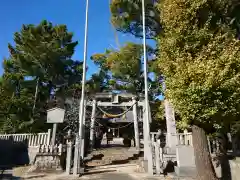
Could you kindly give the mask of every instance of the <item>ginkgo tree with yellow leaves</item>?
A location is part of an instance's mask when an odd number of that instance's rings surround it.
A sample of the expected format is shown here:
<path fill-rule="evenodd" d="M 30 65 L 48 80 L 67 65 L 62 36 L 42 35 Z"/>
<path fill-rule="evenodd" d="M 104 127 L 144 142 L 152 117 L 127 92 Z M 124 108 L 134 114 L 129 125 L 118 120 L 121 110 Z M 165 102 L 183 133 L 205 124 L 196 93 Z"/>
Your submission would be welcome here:
<path fill-rule="evenodd" d="M 195 151 L 196 164 L 198 171 L 198 178 L 205 180 L 216 179 L 214 171 L 208 151 L 207 142 L 205 131 L 209 125 L 214 126 L 216 130 L 223 134 L 230 131 L 233 124 L 239 119 L 240 111 L 240 42 L 237 38 L 238 26 L 238 17 L 236 12 L 240 7 L 235 1 L 223 0 L 194 0 L 190 1 L 186 0 L 163 0 L 159 2 L 158 8 L 161 13 L 160 20 L 164 30 L 158 37 L 159 54 L 158 59 L 159 66 L 164 74 L 167 88 L 165 95 L 173 104 L 180 114 L 182 123 L 192 128 L 193 136 L 193 144 Z"/>

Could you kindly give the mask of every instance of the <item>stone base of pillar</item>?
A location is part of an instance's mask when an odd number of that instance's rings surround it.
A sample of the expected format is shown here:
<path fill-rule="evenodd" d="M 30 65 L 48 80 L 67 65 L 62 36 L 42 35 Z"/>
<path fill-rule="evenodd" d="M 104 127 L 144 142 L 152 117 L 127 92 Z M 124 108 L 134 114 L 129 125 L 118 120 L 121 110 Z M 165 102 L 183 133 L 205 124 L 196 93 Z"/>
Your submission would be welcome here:
<path fill-rule="evenodd" d="M 36 160 L 33 166 L 32 170 L 34 173 L 34 171 L 38 172 L 39 171 L 44 171 L 42 172 L 47 171 L 62 171 L 60 156 L 58 155 L 38 155 L 37 157 L 36 155 Z"/>
<path fill-rule="evenodd" d="M 166 143 L 167 154 L 176 154 L 176 148 L 178 144 L 178 140 L 176 135 L 174 135 L 168 134 L 167 137 L 167 145 Z"/>
<path fill-rule="evenodd" d="M 169 154 L 176 154 L 176 146 L 175 148 L 173 147 L 166 147 L 166 153 Z"/>
<path fill-rule="evenodd" d="M 197 176 L 197 172 L 196 167 L 179 167 L 175 166 L 174 168 L 175 172 L 177 175 L 177 176 L 181 177 L 185 177 L 194 178 L 194 180 Z"/>
<path fill-rule="evenodd" d="M 80 175 L 83 174 L 84 174 L 85 170 L 85 168 L 81 167 L 80 167 L 79 171 Z"/>
<path fill-rule="evenodd" d="M 148 161 L 147 160 L 143 160 L 141 165 L 144 170 L 144 172 L 148 172 Z"/>

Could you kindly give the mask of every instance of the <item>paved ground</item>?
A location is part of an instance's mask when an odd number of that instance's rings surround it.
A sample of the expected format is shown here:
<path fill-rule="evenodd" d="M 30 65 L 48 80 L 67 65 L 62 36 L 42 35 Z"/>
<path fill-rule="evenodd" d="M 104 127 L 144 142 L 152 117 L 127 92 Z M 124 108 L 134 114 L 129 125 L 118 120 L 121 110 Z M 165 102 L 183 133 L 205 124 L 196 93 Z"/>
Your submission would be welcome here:
<path fill-rule="evenodd" d="M 106 173 L 96 174 L 86 175 L 85 175 L 81 177 L 67 176 L 63 174 L 61 175 L 48 175 L 44 176 L 44 175 L 38 177 L 36 176 L 30 176 L 22 179 L 41 180 L 79 180 L 165 180 L 169 179 L 170 180 L 169 178 L 159 177 L 149 177 L 142 175 L 130 175 L 126 173 L 110 172 Z"/>
<path fill-rule="evenodd" d="M 62 172 L 57 172 L 49 174 L 47 173 L 29 173 L 31 169 L 31 167 L 30 166 L 26 166 L 17 168 L 14 168 L 14 170 L 9 170 L 4 172 L 4 177 L 2 178 L 0 177 L 1 180 L 35 180 L 191 180 L 193 179 L 179 178 L 175 178 L 159 176 L 148 176 L 148 174 L 142 172 L 142 170 L 139 165 L 135 164 L 137 163 L 131 163 L 133 164 L 127 163 L 129 164 L 114 165 L 98 166 L 94 168 L 88 169 L 88 173 L 87 171 L 82 177 L 78 177 L 71 175 L 69 176 Z"/>
<path fill-rule="evenodd" d="M 116 172 L 111 172 L 111 170 L 107 171 L 104 172 L 104 171 L 83 175 L 85 176 L 80 177 L 72 176 L 74 175 L 69 176 L 64 173 L 56 174 L 40 174 L 22 175 L 21 177 L 13 176 L 12 175 L 10 171 L 6 172 L 5 175 L 1 180 L 30 180 L 28 179 L 35 180 L 193 180 L 191 179 L 181 178 L 161 177 L 157 176 L 153 176 L 151 177 L 144 173 L 136 173 L 120 172 L 114 171 Z"/>
<path fill-rule="evenodd" d="M 93 175 L 82 177 L 81 179 L 101 180 L 134 180 L 136 179 L 132 177 L 127 174 L 115 173 L 102 173 L 104 174 Z"/>
<path fill-rule="evenodd" d="M 4 171 L 2 175 L 0 177 L 1 180 L 19 180 L 22 178 L 14 176 L 13 175 L 13 171 L 11 170 L 7 170 L 5 171 Z"/>
<path fill-rule="evenodd" d="M 145 173 L 141 173 L 136 171 L 138 168 L 136 164 L 128 164 L 126 165 L 102 166 L 101 169 L 99 166 L 97 169 L 93 169 L 89 172 L 87 172 L 84 176 L 80 177 L 78 177 L 71 175 L 70 176 L 60 172 L 60 173 L 51 174 L 39 173 L 28 173 L 29 168 L 31 167 L 22 167 L 14 169 L 14 171 L 7 171 L 5 172 L 5 176 L 2 180 L 34 180 L 191 180 L 193 179 L 179 178 L 175 178 L 159 176 L 149 176 Z"/>

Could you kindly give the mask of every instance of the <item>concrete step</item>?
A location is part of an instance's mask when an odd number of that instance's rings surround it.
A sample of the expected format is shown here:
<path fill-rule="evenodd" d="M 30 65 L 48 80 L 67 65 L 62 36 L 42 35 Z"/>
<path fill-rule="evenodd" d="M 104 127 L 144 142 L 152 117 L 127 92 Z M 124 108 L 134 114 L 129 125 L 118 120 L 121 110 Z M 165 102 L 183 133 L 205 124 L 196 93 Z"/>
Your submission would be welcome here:
<path fill-rule="evenodd" d="M 163 154 L 163 157 L 168 158 L 176 158 L 176 154 Z"/>
<path fill-rule="evenodd" d="M 130 148 L 119 148 L 111 147 L 113 148 L 100 149 L 92 152 L 85 158 L 87 167 L 88 166 L 100 166 L 112 164 L 122 164 L 129 163 L 130 161 L 132 162 L 137 159 L 138 155 L 139 155 L 139 151 L 136 150 L 136 148 L 128 149 Z"/>
<path fill-rule="evenodd" d="M 174 162 L 178 159 L 176 159 L 176 155 L 172 154 L 163 154 L 163 158 L 164 162 L 170 161 Z"/>
<path fill-rule="evenodd" d="M 93 160 L 87 163 L 87 166 L 94 166 L 99 167 L 100 166 L 112 164 L 112 160 L 108 159 L 110 160 Z"/>
<path fill-rule="evenodd" d="M 104 160 L 109 160 L 107 159 L 116 160 L 124 160 L 130 158 L 128 156 L 122 155 L 116 155 L 114 156 L 105 156 L 101 159 Z"/>

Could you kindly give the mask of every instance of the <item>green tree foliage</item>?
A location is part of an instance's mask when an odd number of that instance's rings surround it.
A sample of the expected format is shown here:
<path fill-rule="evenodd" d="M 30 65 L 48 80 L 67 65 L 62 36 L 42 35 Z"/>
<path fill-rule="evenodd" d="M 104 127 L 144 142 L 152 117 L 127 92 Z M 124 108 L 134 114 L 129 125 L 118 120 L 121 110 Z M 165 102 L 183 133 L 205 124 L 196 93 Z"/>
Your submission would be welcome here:
<path fill-rule="evenodd" d="M 104 81 L 104 86 L 108 88 L 104 89 L 107 91 L 116 91 L 132 93 L 137 95 L 144 94 L 144 87 L 143 64 L 142 58 L 143 54 L 143 49 L 142 45 L 132 43 L 128 43 L 119 50 L 106 50 L 106 52 L 102 54 L 96 54 L 91 57 L 94 62 L 100 67 L 102 75 L 105 76 Z M 161 101 L 155 98 L 161 94 L 162 94 L 161 84 L 160 77 L 152 70 L 154 69 L 152 66 L 154 61 L 149 60 L 149 72 L 154 76 L 148 79 L 149 81 L 149 96 L 152 113 L 153 120 L 159 121 L 153 125 L 152 124 L 153 129 L 157 127 L 160 121 L 163 122 L 162 120 L 164 119 L 161 103 Z M 151 47 L 147 47 L 148 54 L 149 59 L 154 52 L 154 51 Z"/>
<path fill-rule="evenodd" d="M 78 74 L 80 70 L 79 63 L 72 60 L 71 57 L 78 42 L 72 42 L 73 33 L 67 33 L 67 27 L 64 25 L 53 26 L 52 24 L 46 21 L 42 21 L 38 26 L 30 25 L 23 25 L 21 31 L 14 34 L 14 40 L 16 44 L 15 46 L 9 44 L 10 59 L 5 60 L 5 72 L 17 71 L 25 76 L 38 77 L 42 82 L 51 80 L 53 84 L 57 84 L 62 83 L 69 80 L 72 75 Z"/>
<path fill-rule="evenodd" d="M 133 35 L 138 38 L 142 38 L 142 1 L 140 0 L 111 0 L 110 6 L 111 16 L 111 21 L 113 25 L 116 29 L 117 30 L 123 33 L 128 33 Z M 158 0 L 145 0 L 145 13 L 146 37 L 150 39 L 154 39 L 155 40 L 157 36 L 161 33 L 162 28 L 160 23 L 160 12 L 156 4 L 160 1 Z M 160 77 L 162 73 L 158 67 L 156 62 L 152 61 L 149 65 L 151 69 L 150 71 L 154 72 L 154 73 L 159 75 Z M 157 51 L 155 48 L 155 53 L 157 56 Z M 151 53 L 153 53 L 153 51 L 151 48 Z"/>
<path fill-rule="evenodd" d="M 228 131 L 234 121 L 238 121 L 240 109 L 239 110 L 240 86 L 239 82 L 240 72 L 239 64 L 240 58 L 240 41 L 236 39 L 237 19 L 233 12 L 239 8 L 235 1 L 223 0 L 224 1 L 200 0 L 194 0 L 190 1 L 186 0 L 164 0 L 159 3 L 159 9 L 161 13 L 161 21 L 164 31 L 159 38 L 159 66 L 162 70 L 165 76 L 167 89 L 166 96 L 170 99 L 181 115 L 183 124 L 192 125 L 193 131 L 197 133 L 198 137 L 193 132 L 193 138 L 196 156 L 196 163 L 199 173 L 199 179 L 214 179 L 214 174 L 210 164 L 211 162 L 207 157 L 205 139 L 203 129 L 208 130 L 208 127 L 213 125 L 218 129 L 222 131 Z"/>
<path fill-rule="evenodd" d="M 205 123 L 211 121 L 212 124 L 217 124 L 230 123 L 230 120 L 236 120 L 239 113 L 238 99 L 239 93 L 239 42 L 236 38 L 236 32 L 231 29 L 229 23 L 222 20 L 221 13 L 214 14 L 215 11 L 224 13 L 229 7 L 229 1 L 223 2 L 214 1 L 214 5 L 209 1 L 200 1 L 196 2 L 180 1 L 171 2 L 166 0 L 159 4 L 162 14 L 161 19 L 164 26 L 164 35 L 159 38 L 160 55 L 159 58 L 159 65 L 163 71 L 166 78 L 167 89 L 167 95 L 173 102 L 182 115 L 183 120 L 191 124 Z M 209 14 L 206 17 L 200 16 L 202 12 Z M 175 8 L 176 15 L 170 14 Z"/>
<path fill-rule="evenodd" d="M 117 31 L 124 33 L 128 33 L 138 38 L 142 37 L 142 0 L 112 0 L 110 4 L 111 18 L 112 25 L 116 28 Z M 145 9 L 146 31 L 146 37 L 149 39 L 155 39 L 161 32 L 162 28 L 160 22 L 160 12 L 156 5 L 157 5 L 158 0 L 145 0 Z M 153 83 L 150 79 L 151 89 L 156 92 L 150 92 L 150 94 L 159 94 L 159 91 L 161 91 L 162 73 L 158 66 L 158 62 L 151 58 L 151 62 L 148 63 L 149 71 L 150 72 L 154 73 L 155 78 Z M 156 104 L 160 105 L 161 103 L 155 100 L 151 106 L 152 106 L 151 111 L 152 109 L 152 116 L 156 119 L 160 119 L 156 117 L 163 117 L 162 105 L 157 108 Z M 156 49 L 147 49 L 150 50 L 150 54 L 157 54 Z M 143 78 L 141 75 L 141 82 L 143 83 Z M 141 84 L 141 88 L 143 88 L 143 84 Z M 141 49 L 141 46 L 138 47 Z M 137 87 L 139 86 L 134 86 Z"/>
<path fill-rule="evenodd" d="M 108 50 L 103 54 L 96 54 L 91 57 L 96 64 L 100 66 L 101 70 L 105 72 L 105 75 L 107 75 L 108 85 L 109 90 L 116 90 L 134 93 L 135 94 L 144 93 L 144 82 L 143 69 L 142 64 L 143 64 L 142 60 L 143 50 L 142 45 L 132 43 L 128 43 L 119 50 Z M 161 89 L 159 88 L 160 82 L 157 75 L 153 78 L 149 78 L 149 90 L 152 97 L 156 97 L 161 93 Z M 151 47 L 148 47 L 148 56 L 152 55 L 154 51 Z M 151 64 L 151 60 L 149 60 L 149 64 Z"/>
<path fill-rule="evenodd" d="M 112 0 L 110 5 L 111 13 L 111 21 L 115 28 L 119 31 L 124 33 L 128 33 L 132 34 L 137 37 L 142 37 L 142 1 L 140 0 Z M 146 32 L 147 38 L 153 38 L 160 33 L 161 29 L 161 27 L 159 19 L 159 14 L 160 14 L 157 8 L 156 7 L 156 2 L 159 0 L 145 0 L 146 18 Z"/>
<path fill-rule="evenodd" d="M 15 132 L 20 131 L 22 126 L 20 124 L 34 120 L 34 124 L 30 124 L 32 128 L 42 128 L 44 127 L 47 104 L 49 100 L 51 88 L 59 89 L 57 96 L 63 97 L 62 91 L 66 92 L 80 83 L 82 70 L 81 62 L 75 61 L 71 59 L 72 56 L 77 43 L 72 41 L 73 34 L 68 31 L 66 25 L 57 25 L 55 26 L 46 21 L 42 21 L 39 25 L 23 25 L 21 31 L 14 34 L 14 45 L 9 44 L 9 58 L 4 59 L 4 72 L 1 84 L 1 91 L 4 91 L 1 97 L 1 114 L 5 117 L 1 119 L 1 128 L 5 127 L 10 124 L 7 120 L 16 126 Z M 38 87 L 35 112 L 33 112 L 34 101 L 35 97 L 36 87 Z"/>
<path fill-rule="evenodd" d="M 100 70 L 99 72 L 92 75 L 90 79 L 86 82 L 86 91 L 89 96 L 94 95 L 94 93 L 105 92 L 109 91 L 109 87 L 110 88 L 108 81 L 109 83 L 109 77 L 105 70 L 101 69 Z"/>

